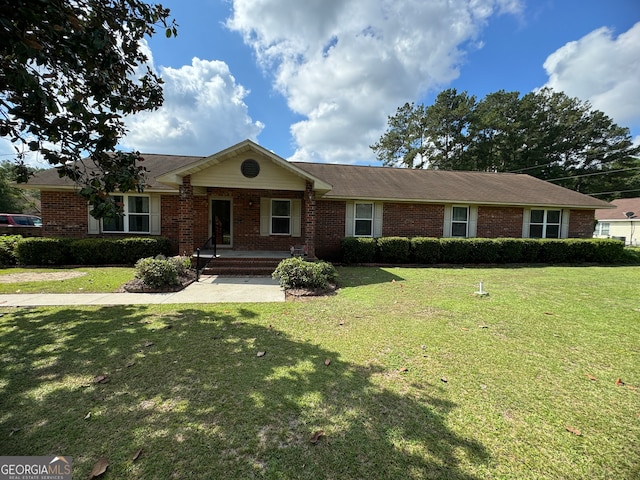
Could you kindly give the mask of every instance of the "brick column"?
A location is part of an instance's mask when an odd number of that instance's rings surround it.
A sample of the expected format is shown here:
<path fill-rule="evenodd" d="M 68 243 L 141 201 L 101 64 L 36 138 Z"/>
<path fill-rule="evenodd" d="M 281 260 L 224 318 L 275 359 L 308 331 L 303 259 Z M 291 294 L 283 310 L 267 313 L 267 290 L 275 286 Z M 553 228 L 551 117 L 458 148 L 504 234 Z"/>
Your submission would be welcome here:
<path fill-rule="evenodd" d="M 308 258 L 316 258 L 315 253 L 316 223 L 316 206 L 315 193 L 313 189 L 313 185 L 307 180 L 303 202 L 304 206 L 304 237 Z"/>
<path fill-rule="evenodd" d="M 179 188 L 179 217 L 178 221 L 179 231 L 179 254 L 184 255 L 191 256 L 195 250 L 193 230 L 194 229 L 193 200 L 193 188 L 190 182 L 190 176 L 184 176 L 182 185 Z"/>

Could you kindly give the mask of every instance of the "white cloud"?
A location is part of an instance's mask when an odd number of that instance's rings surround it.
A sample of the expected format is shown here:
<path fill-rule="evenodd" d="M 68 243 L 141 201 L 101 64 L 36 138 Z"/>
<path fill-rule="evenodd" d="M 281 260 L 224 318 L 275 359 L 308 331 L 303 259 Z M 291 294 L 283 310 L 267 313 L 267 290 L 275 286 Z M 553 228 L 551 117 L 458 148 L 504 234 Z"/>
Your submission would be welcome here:
<path fill-rule="evenodd" d="M 255 122 L 248 116 L 248 109 L 244 101 L 249 92 L 239 84 L 231 74 L 228 65 L 221 61 L 210 61 L 193 58 L 191 65 L 185 65 L 179 68 L 160 67 L 159 72 L 164 81 L 164 105 L 156 111 L 139 113 L 127 119 L 128 135 L 120 142 L 124 147 L 133 148 L 141 152 L 192 155 L 208 155 L 248 138 L 255 140 L 264 126 L 259 122 Z M 153 68 L 151 52 L 147 49 L 147 55 Z"/>
<path fill-rule="evenodd" d="M 387 116 L 405 102 L 417 99 L 429 89 L 445 85 L 458 76 L 458 67 L 464 59 L 463 44 L 474 40 L 491 15 L 498 13 L 520 13 L 519 0 L 443 0 L 426 2 L 422 0 L 387 0 L 376 2 L 365 2 L 358 0 L 233 0 L 233 16 L 228 21 L 229 28 L 242 33 L 246 43 L 253 48 L 260 63 L 268 72 L 272 72 L 275 86 L 286 97 L 290 110 L 307 117 L 290 128 L 297 146 L 293 159 L 338 162 L 352 162 L 372 158 L 372 153 L 368 146 L 377 140 L 385 127 Z"/>
<path fill-rule="evenodd" d="M 599 28 L 580 39 L 566 44 L 548 57 L 543 65 L 550 79 L 545 86 L 591 103 L 594 108 L 603 112 L 609 116 L 620 126 L 640 126 L 640 21 L 627 31 L 614 38 L 613 32 L 607 28 Z"/>

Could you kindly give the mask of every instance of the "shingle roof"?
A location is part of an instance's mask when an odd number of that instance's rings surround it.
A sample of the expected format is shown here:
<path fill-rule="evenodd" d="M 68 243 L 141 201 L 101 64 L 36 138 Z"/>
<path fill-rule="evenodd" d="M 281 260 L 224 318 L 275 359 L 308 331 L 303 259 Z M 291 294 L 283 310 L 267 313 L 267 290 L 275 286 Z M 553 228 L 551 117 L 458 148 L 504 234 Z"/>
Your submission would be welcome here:
<path fill-rule="evenodd" d="M 334 186 L 323 198 L 349 198 L 433 202 L 524 205 L 579 207 L 584 208 L 606 208 L 608 203 L 524 174 L 472 172 L 408 169 L 294 162 L 298 167 Z"/>
<path fill-rule="evenodd" d="M 638 198 L 633 198 L 619 199 L 611 201 L 611 205 L 615 206 L 615 209 L 598 209 L 595 213 L 595 218 L 598 220 L 626 220 L 629 218 L 624 214 L 628 212 L 633 212 L 634 214 L 631 218 L 635 220 L 640 220 L 640 197 Z"/>

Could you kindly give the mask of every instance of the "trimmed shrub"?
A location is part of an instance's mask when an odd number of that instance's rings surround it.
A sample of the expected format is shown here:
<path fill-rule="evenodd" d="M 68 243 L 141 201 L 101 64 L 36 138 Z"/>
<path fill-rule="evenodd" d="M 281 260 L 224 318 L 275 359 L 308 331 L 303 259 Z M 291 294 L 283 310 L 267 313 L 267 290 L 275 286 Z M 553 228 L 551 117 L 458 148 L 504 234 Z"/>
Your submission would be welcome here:
<path fill-rule="evenodd" d="M 468 239 L 458 238 L 443 238 L 440 240 L 441 250 L 441 256 L 442 262 L 456 264 L 467 263 L 478 260 L 472 258 L 472 244 Z"/>
<path fill-rule="evenodd" d="M 9 266 L 17 264 L 16 254 L 15 252 L 17 243 L 24 238 L 20 235 L 5 235 L 0 237 L 0 266 Z"/>
<path fill-rule="evenodd" d="M 175 261 L 169 260 L 162 256 L 152 257 L 139 259 L 135 264 L 135 277 L 142 280 L 147 285 L 156 288 L 179 285 L 178 270 Z"/>
<path fill-rule="evenodd" d="M 411 250 L 414 261 L 424 264 L 432 264 L 440 262 L 440 241 L 438 238 L 420 237 L 415 237 L 411 239 Z"/>
<path fill-rule="evenodd" d="M 119 253 L 119 261 L 114 263 L 131 264 L 135 264 L 139 259 L 153 257 L 160 255 L 168 256 L 171 252 L 171 245 L 169 239 L 162 237 L 131 237 L 114 240 Z"/>
<path fill-rule="evenodd" d="M 394 263 L 406 263 L 410 260 L 411 247 L 411 243 L 409 239 L 405 237 L 383 237 L 377 239 L 378 254 L 381 262 Z"/>
<path fill-rule="evenodd" d="M 23 239 L 16 244 L 15 253 L 18 264 L 25 265 L 65 265 L 71 263 L 71 251 L 70 247 L 72 239 L 40 237 L 32 237 Z"/>
<path fill-rule="evenodd" d="M 470 260 L 475 263 L 487 263 L 491 264 L 500 262 L 500 248 L 501 246 L 497 239 L 477 238 L 469 239 L 471 245 Z"/>
<path fill-rule="evenodd" d="M 522 245 L 522 254 L 521 263 L 540 263 L 544 261 L 541 255 L 541 240 L 537 239 L 521 239 Z"/>
<path fill-rule="evenodd" d="M 376 254 L 377 246 L 375 238 L 346 237 L 341 239 L 341 248 L 343 261 L 348 264 L 353 263 L 373 263 L 376 259 Z"/>
<path fill-rule="evenodd" d="M 332 264 L 323 261 L 313 262 L 307 261 L 300 257 L 293 257 L 282 260 L 276 269 L 272 274 L 273 278 L 278 278 L 281 286 L 286 289 L 305 288 L 313 289 L 318 288 L 325 288 L 331 283 L 335 282 L 337 275 L 335 268 Z"/>
<path fill-rule="evenodd" d="M 499 250 L 499 255 L 497 261 L 499 263 L 517 263 L 522 262 L 524 245 L 522 239 L 510 238 L 502 238 L 494 240 Z"/>
<path fill-rule="evenodd" d="M 83 265 L 95 265 L 116 264 L 120 263 L 119 259 L 121 255 L 119 248 L 113 239 L 103 238 L 85 238 L 71 241 L 70 247 L 73 257 L 73 263 Z"/>

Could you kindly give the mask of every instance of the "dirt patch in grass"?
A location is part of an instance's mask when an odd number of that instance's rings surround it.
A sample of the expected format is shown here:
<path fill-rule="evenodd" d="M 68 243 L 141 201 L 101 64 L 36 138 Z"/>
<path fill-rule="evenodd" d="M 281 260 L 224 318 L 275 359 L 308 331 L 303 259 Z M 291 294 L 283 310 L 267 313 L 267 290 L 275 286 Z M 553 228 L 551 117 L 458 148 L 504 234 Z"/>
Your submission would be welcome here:
<path fill-rule="evenodd" d="M 86 272 L 71 271 L 69 272 L 26 272 L 9 274 L 0 276 L 0 283 L 16 283 L 36 281 L 59 281 L 66 280 L 83 276 L 87 274 Z"/>
<path fill-rule="evenodd" d="M 325 288 L 309 289 L 305 288 L 293 289 L 287 289 L 285 292 L 285 297 L 287 301 L 303 301 L 308 300 L 319 297 L 326 297 L 336 295 L 337 285 L 330 285 Z"/>

